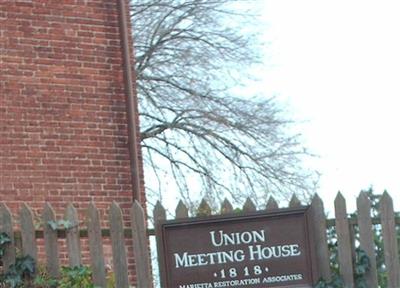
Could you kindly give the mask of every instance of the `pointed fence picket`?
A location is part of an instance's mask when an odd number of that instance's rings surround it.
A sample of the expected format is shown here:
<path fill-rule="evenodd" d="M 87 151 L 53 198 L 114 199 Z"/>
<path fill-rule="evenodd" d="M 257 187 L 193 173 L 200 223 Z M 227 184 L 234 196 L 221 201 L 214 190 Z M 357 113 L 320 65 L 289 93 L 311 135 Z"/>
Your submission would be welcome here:
<path fill-rule="evenodd" d="M 50 276 L 55 278 L 59 277 L 59 254 L 57 236 L 57 231 L 51 228 L 51 226 L 47 223 L 56 223 L 56 218 L 55 213 L 53 209 L 49 203 L 46 203 L 42 213 L 42 221 L 44 224 L 43 230 L 44 234 L 44 238 L 46 258 L 46 267 L 48 272 Z"/>
<path fill-rule="evenodd" d="M 233 207 L 230 202 L 226 199 L 222 202 L 221 207 L 221 214 L 229 214 L 233 212 Z"/>
<path fill-rule="evenodd" d="M 175 213 L 176 217 L 176 219 L 188 218 L 188 209 L 181 200 L 179 202 L 176 209 Z"/>
<path fill-rule="evenodd" d="M 22 237 L 22 253 L 24 256 L 28 255 L 32 257 L 37 262 L 37 248 L 35 236 L 35 230 L 33 218 L 33 213 L 29 207 L 24 203 L 20 211 L 21 239 Z"/>
<path fill-rule="evenodd" d="M 277 201 L 271 196 L 268 201 L 266 205 L 266 210 L 269 211 L 279 209 L 279 207 Z"/>
<path fill-rule="evenodd" d="M 326 231 L 327 227 L 326 220 L 323 203 L 321 199 L 318 195 L 315 195 L 311 203 L 310 207 L 313 221 L 312 226 L 313 224 L 314 238 L 314 243 L 316 243 L 315 252 L 316 258 L 319 265 L 318 278 L 325 279 L 330 282 L 331 278 L 330 264 L 329 254 L 329 250 L 327 244 L 327 238 Z"/>
<path fill-rule="evenodd" d="M 382 228 L 382 233 L 384 245 L 384 250 L 385 264 L 387 268 L 388 278 L 388 288 L 396 288 L 400 287 L 399 268 L 399 263 L 397 238 L 397 234 L 395 225 L 395 221 L 392 198 L 390 196 L 386 191 L 382 197 L 380 203 L 381 222 Z"/>
<path fill-rule="evenodd" d="M 78 215 L 77 211 L 74 206 L 70 203 L 67 207 L 65 214 L 65 219 L 69 222 L 71 227 L 66 230 L 67 247 L 69 258 L 69 263 L 70 267 L 80 266 L 82 264 L 81 257 L 81 253 L 79 233 L 79 224 Z"/>
<path fill-rule="evenodd" d="M 131 209 L 132 228 L 133 242 L 134 254 L 135 254 L 137 263 L 136 268 L 136 274 L 138 281 L 142 287 L 152 287 L 152 279 L 150 263 L 150 255 L 148 249 L 144 249 L 148 246 L 148 242 L 146 230 L 146 220 L 145 213 L 138 201 L 135 201 Z M 188 216 L 182 210 L 179 216 Z"/>
<path fill-rule="evenodd" d="M 89 204 L 87 212 L 87 224 L 89 244 L 89 249 L 91 262 L 91 266 L 93 274 L 93 281 L 96 286 L 105 287 L 106 285 L 106 276 L 105 265 L 101 232 L 100 219 L 99 212 L 93 202 Z"/>
<path fill-rule="evenodd" d="M 113 223 L 110 227 L 111 238 L 114 269 L 116 286 L 123 288 L 129 288 L 127 261 L 126 250 L 124 238 L 123 221 L 122 211 L 116 202 L 113 202 L 111 206 L 110 213 L 110 223 Z"/>
<path fill-rule="evenodd" d="M 291 199 L 289 203 L 289 207 L 292 208 L 301 207 L 302 205 L 300 201 L 297 197 L 296 194 L 293 194 Z"/>
<path fill-rule="evenodd" d="M 197 210 L 197 215 L 195 216 L 206 216 L 211 215 L 212 211 L 211 213 L 212 210 L 210 206 L 206 200 L 204 199 L 203 199 L 200 204 Z"/>
<path fill-rule="evenodd" d="M 243 211 L 246 212 L 255 212 L 257 210 L 256 206 L 250 198 L 247 198 L 243 206 Z"/>
<path fill-rule="evenodd" d="M 338 248 L 339 266 L 340 274 L 343 279 L 345 287 L 352 288 L 354 287 L 352 256 L 352 248 L 349 225 L 346 208 L 346 202 L 341 193 L 338 194 L 335 200 L 335 211 L 336 227 L 336 231 L 338 239 Z"/>

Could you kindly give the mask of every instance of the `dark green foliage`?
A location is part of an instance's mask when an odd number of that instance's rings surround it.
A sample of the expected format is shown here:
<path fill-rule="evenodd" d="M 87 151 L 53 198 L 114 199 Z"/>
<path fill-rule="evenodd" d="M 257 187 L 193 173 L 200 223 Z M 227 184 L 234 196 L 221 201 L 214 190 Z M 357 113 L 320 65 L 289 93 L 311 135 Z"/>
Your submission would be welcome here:
<path fill-rule="evenodd" d="M 236 208 L 232 211 L 237 214 L 243 213 L 243 209 L 239 208 Z"/>
<path fill-rule="evenodd" d="M 54 287 L 63 288 L 94 288 L 98 287 L 92 283 L 92 272 L 89 267 L 85 266 L 76 266 L 72 268 L 70 267 L 62 267 L 60 279 L 54 279 L 48 276 L 46 272 L 44 272 L 35 277 L 34 283 L 34 287 L 47 288 L 56 288 Z M 113 288 L 115 287 L 114 280 L 114 274 L 110 273 L 107 278 L 107 287 Z"/>
<path fill-rule="evenodd" d="M 368 257 L 364 251 L 357 247 L 356 251 L 356 256 L 354 266 L 354 272 L 355 288 L 368 288 L 365 278 L 366 273 L 370 270 L 370 261 Z M 337 259 L 337 247 L 336 243 L 330 246 L 332 254 L 331 255 L 331 260 L 335 261 L 331 263 L 331 270 L 333 271 L 332 280 L 328 282 L 322 279 L 313 287 L 318 288 L 343 288 L 344 284 L 339 274 L 339 269 Z"/>
<path fill-rule="evenodd" d="M 39 288 L 53 288 L 58 287 L 58 279 L 55 279 L 50 276 L 45 266 L 39 266 L 35 277 L 33 281 L 34 287 Z"/>
<path fill-rule="evenodd" d="M 0 233 L 0 258 L 4 256 L 5 251 L 7 244 L 11 243 L 11 239 L 5 232 L 1 232 L 3 233 Z"/>
<path fill-rule="evenodd" d="M 344 284 L 342 279 L 336 274 L 331 278 L 333 279 L 329 282 L 323 281 L 325 280 L 321 280 L 313 287 L 316 288 L 340 288 L 344 287 Z"/>
<path fill-rule="evenodd" d="M 357 288 L 368 288 L 365 277 L 366 273 L 369 271 L 370 267 L 370 261 L 367 255 L 362 249 L 358 248 L 356 250 L 356 261 L 354 266 L 355 286 Z"/>
<path fill-rule="evenodd" d="M 72 268 L 68 267 L 62 267 L 61 272 L 61 278 L 59 282 L 57 287 L 62 288 L 93 288 L 95 287 L 93 283 L 92 282 L 92 273 L 89 267 L 85 266 L 77 266 Z"/>
<path fill-rule="evenodd" d="M 19 287 L 24 287 L 24 283 L 33 277 L 36 269 L 35 260 L 30 256 L 25 256 L 21 257 L 17 257 L 15 263 L 9 267 L 8 271 L 0 276 L 0 283 L 4 285 L 4 284 L 8 287 L 14 288 Z"/>
<path fill-rule="evenodd" d="M 330 227 L 327 232 L 328 238 L 328 245 L 331 255 L 330 259 L 331 263 L 331 269 L 333 274 L 332 281 L 328 282 L 321 279 L 315 287 L 316 288 L 340 288 L 344 287 L 342 280 L 340 279 L 339 272 L 337 249 L 337 238 L 334 226 Z M 372 228 L 374 233 L 374 238 L 376 262 L 378 275 L 378 283 L 379 287 L 387 287 L 387 273 L 385 267 L 384 251 L 382 233 L 382 229 L 380 224 L 374 224 Z M 366 283 L 365 276 L 369 269 L 370 265 L 370 260 L 362 249 L 357 248 L 356 251 L 354 267 L 354 272 L 355 288 L 369 288 Z M 373 189 L 371 188 L 363 191 L 371 201 L 371 216 L 376 218 L 380 216 L 379 207 L 379 203 L 381 198 L 381 194 L 374 194 Z M 359 237 L 358 228 L 356 225 L 354 228 L 356 242 L 359 242 Z M 399 245 L 400 243 L 400 228 L 396 226 L 398 238 Z M 357 213 L 353 213 L 349 217 L 357 217 Z M 399 211 L 397 212 L 395 217 L 400 217 Z"/>
<path fill-rule="evenodd" d="M 0 287 L 9 287 L 14 288 L 19 287 L 23 287 L 25 281 L 33 277 L 36 269 L 35 264 L 35 260 L 31 256 L 27 255 L 28 256 L 19 256 L 15 258 L 15 263 L 11 265 L 8 269 L 6 273 L 0 274 Z M 4 232 L 0 234 L 0 260 L 4 256 L 6 247 L 11 243 L 11 238 Z"/>
<path fill-rule="evenodd" d="M 53 288 L 57 287 L 58 283 L 58 280 L 56 279 L 51 278 L 50 276 L 45 273 L 41 273 L 43 274 L 38 274 L 35 278 L 33 282 L 34 283 L 34 287 L 49 288 Z"/>
<path fill-rule="evenodd" d="M 328 248 L 330 252 L 330 263 L 331 269 L 334 275 L 337 274 L 338 276 L 339 272 L 338 256 L 337 245 L 336 231 L 335 227 L 329 227 L 327 233 L 328 244 Z"/>
<path fill-rule="evenodd" d="M 9 267 L 5 273 L 0 274 L 0 287 L 18 288 L 23 287 L 52 288 L 56 287 L 63 288 L 96 288 L 92 282 L 92 273 L 89 267 L 83 266 L 79 266 L 71 268 L 69 267 L 61 267 L 61 275 L 60 279 L 53 279 L 44 271 L 39 271 L 35 277 L 36 269 L 36 265 L 35 261 L 31 256 L 27 255 L 28 256 L 20 256 L 16 257 L 15 263 Z M 5 250 L 11 241 L 10 237 L 5 233 L 0 233 L 0 259 L 4 256 Z M 54 229 L 58 229 L 60 223 L 49 223 L 50 227 L 53 224 L 57 225 Z M 68 229 L 66 223 L 61 223 L 65 229 Z"/>

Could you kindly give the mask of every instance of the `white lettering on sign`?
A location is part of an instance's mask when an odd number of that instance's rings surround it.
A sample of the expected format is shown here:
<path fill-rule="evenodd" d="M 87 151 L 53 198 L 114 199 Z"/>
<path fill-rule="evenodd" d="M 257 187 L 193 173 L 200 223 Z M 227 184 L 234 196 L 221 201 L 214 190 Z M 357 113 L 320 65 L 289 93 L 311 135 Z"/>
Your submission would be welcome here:
<path fill-rule="evenodd" d="M 266 234 L 264 230 L 258 230 L 228 233 L 227 233 L 222 230 L 210 231 L 211 242 L 214 247 L 218 247 L 232 245 L 247 245 L 247 249 L 240 249 L 225 251 L 216 251 L 203 253 L 191 254 L 187 251 L 182 253 L 174 253 L 175 268 L 195 267 L 221 264 L 242 262 L 247 259 L 250 261 L 256 261 L 277 258 L 281 258 L 294 257 L 302 255 L 299 244 L 290 244 L 271 246 L 264 246 L 256 243 L 266 243 Z"/>
<path fill-rule="evenodd" d="M 222 281 L 218 282 L 214 282 L 214 288 L 227 287 L 233 287 L 250 285 L 254 285 L 262 283 L 260 278 L 252 278 L 250 279 L 234 280 Z"/>
<path fill-rule="evenodd" d="M 188 252 L 185 252 L 181 255 L 174 253 L 175 260 L 175 264 L 176 268 L 183 267 L 189 267 L 209 265 L 216 264 L 221 264 L 238 262 L 242 262 L 245 258 L 244 251 L 242 250 L 233 250 L 229 251 L 225 251 L 208 253 L 192 254 L 188 254 Z"/>
<path fill-rule="evenodd" d="M 193 284 L 189 284 L 183 285 L 179 285 L 179 288 L 213 288 L 213 285 L 210 283 L 197 283 Z"/>
<path fill-rule="evenodd" d="M 270 276 L 264 278 L 262 283 L 270 283 L 281 282 L 296 281 L 304 279 L 302 274 L 290 274 L 288 275 Z"/>
<path fill-rule="evenodd" d="M 264 247 L 260 245 L 255 245 L 249 246 L 249 252 L 250 260 L 259 260 L 275 258 L 281 258 L 299 256 L 301 255 L 298 244 L 290 244 L 292 245 L 287 245 L 269 246 L 271 247 L 266 246 Z"/>
<path fill-rule="evenodd" d="M 210 231 L 212 245 L 216 247 L 223 246 L 243 244 L 247 244 L 261 242 L 265 242 L 265 230 L 253 231 L 249 231 L 229 233 L 225 233 L 222 229 L 217 232 L 215 231 Z"/>

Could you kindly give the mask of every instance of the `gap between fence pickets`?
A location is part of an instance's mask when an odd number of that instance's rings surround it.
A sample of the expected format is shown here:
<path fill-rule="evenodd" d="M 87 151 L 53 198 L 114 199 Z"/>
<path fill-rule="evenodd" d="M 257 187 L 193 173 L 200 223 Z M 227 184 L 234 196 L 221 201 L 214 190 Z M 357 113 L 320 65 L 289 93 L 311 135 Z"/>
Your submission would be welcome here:
<path fill-rule="evenodd" d="M 347 287 L 354 287 L 354 276 L 353 265 L 355 254 L 355 231 L 354 226 L 359 226 L 360 240 L 360 247 L 370 259 L 371 267 L 365 276 L 368 287 L 378 287 L 376 257 L 372 229 L 374 225 L 381 225 L 384 244 L 385 265 L 388 276 L 388 287 L 396 288 L 400 287 L 400 277 L 396 225 L 400 225 L 400 218 L 395 216 L 392 199 L 387 192 L 382 195 L 379 206 L 381 217 L 371 217 L 371 202 L 365 192 L 361 192 L 357 200 L 357 211 L 358 217 L 349 217 L 346 208 L 346 200 L 339 191 L 335 199 L 335 219 L 326 219 L 323 202 L 317 194 L 313 196 L 310 206 L 310 211 L 312 215 L 316 258 L 318 265 L 319 278 L 330 281 L 332 277 L 330 267 L 330 254 L 327 241 L 327 228 L 336 227 L 338 242 L 338 258 L 340 269 L 340 275 Z M 195 212 L 193 217 L 202 216 L 212 216 L 212 208 L 204 198 Z M 166 219 L 166 209 L 157 201 L 153 216 L 155 222 Z M 176 219 L 189 218 L 188 208 L 181 200 L 175 210 Z M 233 214 L 235 210 L 230 202 L 226 198 L 222 203 L 218 214 Z M 255 204 L 248 197 L 240 211 L 245 212 L 252 212 L 257 211 Z M 264 209 L 258 211 L 271 211 L 280 209 L 276 200 L 270 197 Z M 293 208 L 302 206 L 301 201 L 293 194 L 288 207 Z M 150 228 L 147 233 L 152 236 L 158 233 Z"/>
<path fill-rule="evenodd" d="M 4 232 L 10 237 L 11 242 L 6 248 L 2 260 L 6 271 L 15 262 L 16 252 L 16 242 L 20 242 L 21 250 L 23 255 L 29 255 L 37 260 L 37 235 L 43 235 L 47 271 L 51 277 L 59 277 L 60 273 L 59 242 L 59 237 L 66 238 L 69 266 L 74 267 L 82 264 L 81 253 L 81 240 L 78 213 L 73 205 L 69 204 L 65 210 L 64 216 L 71 227 L 64 229 L 62 227 L 52 228 L 50 222 L 57 223 L 56 215 L 50 203 L 45 204 L 40 218 L 42 222 L 43 230 L 35 230 L 34 214 L 28 204 L 23 204 L 19 212 L 19 220 L 21 231 L 14 231 L 15 220 L 6 204 L 0 202 L 0 232 Z M 149 244 L 146 229 L 146 216 L 140 204 L 135 200 L 130 210 L 131 229 L 124 228 L 123 214 L 119 205 L 114 201 L 109 209 L 109 233 L 111 240 L 114 274 L 117 287 L 126 288 L 130 287 L 128 275 L 126 239 L 131 239 L 133 245 L 136 264 L 136 287 L 153 287 L 151 274 Z M 102 229 L 98 210 L 94 203 L 89 203 L 85 220 L 80 222 L 86 225 L 86 234 L 89 239 L 90 265 L 92 270 L 94 284 L 101 287 L 106 287 L 105 263 L 104 262 L 102 234 L 106 229 Z M 16 236 L 19 241 L 14 241 Z"/>
<path fill-rule="evenodd" d="M 366 283 L 368 287 L 378 287 L 378 275 L 376 265 L 375 248 L 373 230 L 371 229 L 372 225 L 371 212 L 371 203 L 366 194 L 362 191 L 357 199 L 358 223 L 360 238 L 360 248 L 364 250 L 370 260 L 371 267 L 369 272 L 366 276 Z"/>

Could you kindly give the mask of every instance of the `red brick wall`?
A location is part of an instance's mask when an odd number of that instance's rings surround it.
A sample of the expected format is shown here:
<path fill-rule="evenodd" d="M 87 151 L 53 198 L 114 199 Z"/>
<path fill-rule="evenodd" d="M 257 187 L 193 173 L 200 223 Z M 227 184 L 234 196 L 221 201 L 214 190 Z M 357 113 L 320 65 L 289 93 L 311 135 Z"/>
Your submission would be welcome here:
<path fill-rule="evenodd" d="M 67 202 L 73 202 L 80 211 L 86 208 L 88 202 L 93 200 L 99 208 L 107 208 L 114 199 L 126 210 L 130 205 L 132 198 L 127 137 L 126 97 L 124 93 L 121 46 L 120 42 L 117 1 L 105 0 L 0 0 L 0 198 L 15 212 L 22 202 L 27 202 L 37 210 L 41 209 L 45 201 L 49 201 L 58 212 L 62 214 Z"/>

